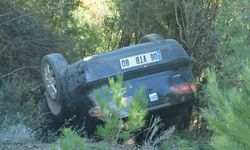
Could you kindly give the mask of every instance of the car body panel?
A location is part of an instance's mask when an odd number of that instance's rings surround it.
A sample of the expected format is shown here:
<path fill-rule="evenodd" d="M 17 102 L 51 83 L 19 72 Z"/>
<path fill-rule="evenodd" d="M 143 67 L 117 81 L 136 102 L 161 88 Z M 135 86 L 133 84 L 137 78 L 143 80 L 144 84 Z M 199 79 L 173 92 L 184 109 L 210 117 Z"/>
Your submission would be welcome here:
<path fill-rule="evenodd" d="M 190 59 L 186 52 L 185 51 L 177 41 L 170 39 L 166 39 L 168 40 L 163 40 L 135 45 L 130 46 L 119 49 L 118 50 L 97 55 L 92 56 L 83 60 L 86 64 L 86 82 L 91 82 L 97 80 L 98 80 L 119 74 L 136 71 L 136 70 L 149 68 L 156 65 L 162 65 L 175 61 L 179 59 Z M 138 55 L 149 52 L 153 52 L 151 51 L 161 51 L 162 57 L 162 61 L 152 63 L 144 65 L 129 68 L 125 69 L 121 69 L 120 63 L 120 59 L 132 56 Z"/>
<path fill-rule="evenodd" d="M 176 40 L 170 39 L 144 43 L 121 48 L 117 50 L 96 55 L 78 61 L 70 65 L 62 71 L 61 77 L 62 81 L 62 89 L 64 94 L 64 98 L 73 105 L 77 105 L 79 101 L 83 101 L 86 108 L 82 109 L 90 109 L 98 105 L 95 96 L 94 91 L 102 88 L 102 86 L 108 85 L 108 79 L 123 73 L 124 81 L 124 89 L 126 84 L 131 85 L 127 90 L 125 97 L 130 100 L 131 100 L 139 88 L 145 88 L 145 98 L 149 100 L 148 106 L 148 111 L 153 111 L 166 108 L 188 101 L 192 102 L 194 98 L 194 93 L 189 93 L 180 95 L 171 93 L 170 88 L 173 85 L 185 82 L 194 82 L 192 71 L 192 66 L 193 60 L 188 56 L 186 52 Z M 128 68 L 122 68 L 120 62 L 121 59 L 133 56 L 135 56 L 155 51 L 160 51 L 161 55 L 161 61 L 153 62 L 151 63 Z M 149 101 L 153 98 L 154 100 Z M 103 96 L 105 98 L 104 93 Z"/>

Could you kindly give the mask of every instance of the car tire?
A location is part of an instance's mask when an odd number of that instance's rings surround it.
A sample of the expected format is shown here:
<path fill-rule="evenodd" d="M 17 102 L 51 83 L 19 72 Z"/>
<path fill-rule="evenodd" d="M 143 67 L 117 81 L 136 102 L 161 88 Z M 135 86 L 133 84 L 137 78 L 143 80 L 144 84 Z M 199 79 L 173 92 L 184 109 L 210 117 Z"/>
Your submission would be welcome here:
<path fill-rule="evenodd" d="M 63 94 L 62 91 L 62 87 L 60 79 L 61 73 L 68 64 L 64 57 L 60 54 L 56 53 L 52 54 L 51 54 L 44 56 L 44 58 L 42 60 L 41 69 L 42 79 L 45 86 L 46 91 L 51 99 L 52 100 L 56 102 L 61 102 L 62 104 L 62 98 Z"/>
<path fill-rule="evenodd" d="M 154 42 L 154 41 L 163 40 L 164 39 L 161 35 L 153 33 L 154 34 L 149 34 L 142 37 L 139 43 Z"/>

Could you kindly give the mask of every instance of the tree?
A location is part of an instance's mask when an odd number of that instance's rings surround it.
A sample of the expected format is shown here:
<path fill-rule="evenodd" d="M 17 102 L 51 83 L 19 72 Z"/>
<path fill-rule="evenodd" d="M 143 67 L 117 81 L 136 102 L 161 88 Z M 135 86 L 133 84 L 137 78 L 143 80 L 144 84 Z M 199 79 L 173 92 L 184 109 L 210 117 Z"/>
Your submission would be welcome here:
<path fill-rule="evenodd" d="M 248 136 L 250 133 L 250 104 L 249 94 L 250 90 L 250 76 L 249 78 L 250 70 L 249 63 L 250 57 L 249 52 L 250 46 L 249 42 L 250 32 L 250 23 L 249 14 L 250 4 L 247 0 L 237 1 L 223 1 L 220 14 L 216 22 L 216 30 L 219 36 L 219 42 L 217 48 L 218 50 L 215 61 L 215 68 L 207 72 L 208 82 L 206 93 L 207 93 L 207 99 L 209 103 L 208 108 L 204 110 L 204 114 L 214 132 L 211 143 L 215 149 L 249 149 L 250 145 L 248 140 Z"/>
<path fill-rule="evenodd" d="M 145 122 L 145 118 L 147 114 L 147 109 L 148 100 L 144 98 L 144 90 L 142 89 L 138 90 L 134 98 L 129 106 L 126 104 L 125 97 L 127 88 L 124 91 L 123 84 L 123 76 L 121 75 L 116 77 L 116 82 L 113 78 L 109 79 L 109 87 L 103 87 L 102 91 L 105 90 L 106 96 L 101 98 L 101 91 L 95 91 L 97 99 L 100 106 L 101 118 L 106 124 L 97 128 L 97 133 L 105 140 L 113 144 L 117 144 L 119 140 L 127 140 L 130 138 L 132 138 L 133 132 L 140 130 L 144 126 Z M 123 119 L 124 115 L 128 115 L 127 119 Z M 112 108 L 110 108 L 110 104 L 114 104 Z"/>

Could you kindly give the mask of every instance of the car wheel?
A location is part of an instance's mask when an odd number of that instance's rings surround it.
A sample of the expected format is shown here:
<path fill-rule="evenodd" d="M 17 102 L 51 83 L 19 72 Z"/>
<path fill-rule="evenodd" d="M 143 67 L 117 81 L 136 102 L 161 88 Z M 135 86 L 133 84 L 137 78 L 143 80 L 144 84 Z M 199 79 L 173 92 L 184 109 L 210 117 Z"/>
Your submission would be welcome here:
<path fill-rule="evenodd" d="M 142 37 L 139 43 L 153 42 L 154 41 L 163 40 L 164 39 L 161 35 L 153 33 L 154 34 L 149 34 Z"/>
<path fill-rule="evenodd" d="M 56 117 L 58 117 L 56 118 L 62 120 L 66 117 L 63 116 L 63 105 L 61 101 L 56 101 L 52 100 L 47 92 L 46 91 L 45 96 L 46 102 L 50 112 Z"/>
<path fill-rule="evenodd" d="M 60 78 L 61 73 L 63 70 L 68 64 L 64 57 L 60 54 L 56 53 L 52 54 L 50 54 L 45 56 L 42 61 L 41 68 L 41 72 L 44 85 L 50 99 L 56 102 L 61 102 L 62 100 L 62 92 Z"/>

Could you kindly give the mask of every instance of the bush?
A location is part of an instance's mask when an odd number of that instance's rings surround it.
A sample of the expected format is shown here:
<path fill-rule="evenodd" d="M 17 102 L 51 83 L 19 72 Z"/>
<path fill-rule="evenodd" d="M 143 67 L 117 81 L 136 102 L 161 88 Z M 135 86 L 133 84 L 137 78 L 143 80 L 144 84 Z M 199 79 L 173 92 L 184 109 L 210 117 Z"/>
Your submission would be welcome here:
<path fill-rule="evenodd" d="M 191 139 L 187 139 L 182 137 L 182 138 L 178 136 L 172 136 L 171 138 L 166 141 L 164 141 L 160 147 L 160 149 L 165 150 L 194 150 L 198 148 L 198 147 L 196 148 L 193 141 Z"/>
<path fill-rule="evenodd" d="M 87 150 L 87 145 L 85 139 L 80 137 L 77 133 L 71 130 L 71 129 L 66 128 L 64 129 L 63 130 L 63 137 L 62 137 L 56 141 L 56 144 L 51 148 L 54 150 L 58 149 L 63 150 Z"/>
<path fill-rule="evenodd" d="M 217 47 L 218 51 L 216 57 L 217 62 L 215 65 L 214 69 L 207 72 L 208 79 L 208 83 L 206 91 L 206 96 L 209 104 L 207 109 L 204 110 L 204 114 L 208 121 L 214 133 L 211 143 L 215 149 L 249 149 L 250 147 L 248 137 L 250 133 L 250 117 L 249 119 L 250 109 L 249 105 L 250 103 L 249 97 L 250 87 L 250 70 L 248 61 L 250 60 L 249 49 L 249 28 L 250 30 L 249 21 L 250 23 L 249 17 L 250 3 L 246 0 L 239 0 L 235 1 L 230 0 L 226 1 L 222 1 L 221 10 L 216 22 L 216 30 L 219 36 L 219 42 Z"/>
<path fill-rule="evenodd" d="M 107 100 L 100 97 L 100 92 L 96 91 L 97 95 L 97 100 L 100 105 L 102 115 L 101 116 L 102 120 L 105 122 L 105 126 L 99 126 L 97 132 L 104 140 L 112 143 L 117 144 L 119 139 L 127 140 L 132 137 L 133 132 L 134 132 L 138 130 L 144 126 L 146 114 L 147 114 L 147 109 L 146 111 L 148 101 L 144 98 L 144 90 L 142 89 L 139 90 L 136 95 L 132 101 L 130 106 L 128 107 L 126 104 L 125 98 L 126 88 L 125 91 L 122 87 L 123 83 L 123 76 L 117 76 L 116 79 L 116 83 L 114 79 L 114 78 L 109 79 L 109 83 L 110 87 L 106 87 L 102 88 L 105 89 L 106 93 Z M 110 103 L 114 104 L 117 108 L 117 110 L 112 109 L 108 106 Z M 126 120 L 122 119 L 122 115 L 127 113 L 129 115 L 128 116 Z"/>
<path fill-rule="evenodd" d="M 57 0 L 53 1 L 39 0 L 31 1 L 15 0 L 11 1 L 5 0 L 1 0 L 0 3 L 0 71 L 0 119 L 13 116 L 17 113 L 21 113 L 27 123 L 33 127 L 37 126 L 37 124 L 33 122 L 38 118 L 34 115 L 36 112 L 36 105 L 42 96 L 44 90 L 43 87 L 40 74 L 40 63 L 43 56 L 49 53 L 59 52 L 63 54 L 69 61 L 79 59 L 86 53 L 91 54 L 95 53 L 96 44 L 98 40 L 96 30 L 85 22 L 80 22 L 81 18 L 76 18 L 72 13 L 79 5 L 78 0 Z M 84 33 L 86 37 L 84 41 L 83 37 Z"/>
<path fill-rule="evenodd" d="M 209 108 L 205 110 L 205 115 L 209 122 L 212 127 L 214 134 L 212 141 L 212 145 L 217 149 L 250 149 L 250 145 L 248 136 L 250 135 L 250 120 L 249 116 L 250 112 L 250 101 L 249 97 L 250 91 L 250 76 L 249 78 L 250 70 L 249 65 L 246 65 L 242 74 L 241 79 L 244 84 L 244 88 L 236 89 L 238 88 L 231 88 L 227 89 L 218 87 L 218 82 L 216 76 L 214 72 L 208 72 L 209 79 L 209 83 L 207 89 L 207 93 L 210 100 Z"/>
<path fill-rule="evenodd" d="M 15 78 L 4 81 L 2 81 L 2 86 L 0 86 L 0 120 L 12 120 L 9 125 L 13 125 L 16 123 L 21 123 L 21 122 L 27 125 L 29 125 L 29 127 L 35 127 L 35 126 L 37 122 L 37 118 L 35 117 L 36 111 L 35 106 L 36 108 L 35 100 L 33 99 L 37 98 L 29 93 L 32 93 L 30 87 L 35 86 L 31 83 L 28 83 L 23 81 Z M 5 122 L 1 121 L 0 125 Z M 18 116 L 23 116 L 21 117 L 16 117 Z M 14 117 L 15 119 L 12 118 Z"/>
<path fill-rule="evenodd" d="M 37 125 L 35 116 L 36 110 L 36 105 L 43 93 L 43 90 L 41 82 L 40 69 L 40 63 L 43 56 L 53 50 L 64 52 L 67 47 L 64 40 L 61 39 L 58 35 L 54 33 L 43 23 L 43 19 L 35 12 L 37 11 L 35 7 L 31 7 L 27 9 L 28 5 L 34 4 L 36 2 L 27 2 L 16 0 L 11 1 L 3 0 L 0 3 L 0 44 L 0 109 L 0 121 L 3 118 L 11 118 L 17 113 L 21 113 L 23 117 L 23 121 L 27 124 L 33 127 Z"/>

